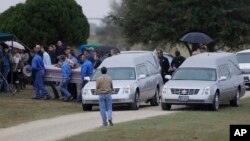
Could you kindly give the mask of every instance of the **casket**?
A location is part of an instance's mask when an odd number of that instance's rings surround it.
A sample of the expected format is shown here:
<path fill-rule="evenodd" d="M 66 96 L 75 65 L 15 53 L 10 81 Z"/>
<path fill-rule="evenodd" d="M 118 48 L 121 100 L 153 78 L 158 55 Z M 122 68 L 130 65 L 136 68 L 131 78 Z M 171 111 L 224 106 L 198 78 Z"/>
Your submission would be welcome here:
<path fill-rule="evenodd" d="M 61 68 L 59 68 L 53 65 L 45 65 L 45 70 L 46 68 L 44 79 L 46 81 L 50 81 L 61 82 L 62 79 L 61 74 Z M 76 69 L 72 69 L 72 75 L 70 81 L 72 83 L 80 83 L 82 82 L 81 75 L 81 68 L 79 67 Z"/>

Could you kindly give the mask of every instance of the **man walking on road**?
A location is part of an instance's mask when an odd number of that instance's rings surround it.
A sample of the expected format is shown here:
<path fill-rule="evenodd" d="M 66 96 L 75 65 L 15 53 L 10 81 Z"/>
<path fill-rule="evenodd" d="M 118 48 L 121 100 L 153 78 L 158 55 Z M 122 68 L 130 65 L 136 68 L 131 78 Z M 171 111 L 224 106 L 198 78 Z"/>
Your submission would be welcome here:
<path fill-rule="evenodd" d="M 111 92 L 113 91 L 113 87 L 112 80 L 106 73 L 107 73 L 107 71 L 106 67 L 102 67 L 101 70 L 102 75 L 96 80 L 96 92 L 99 96 L 99 106 L 101 117 L 102 117 L 103 125 L 105 128 L 108 124 L 107 122 L 107 118 L 108 116 L 108 121 L 110 126 L 113 126 L 112 117 L 112 101 Z"/>

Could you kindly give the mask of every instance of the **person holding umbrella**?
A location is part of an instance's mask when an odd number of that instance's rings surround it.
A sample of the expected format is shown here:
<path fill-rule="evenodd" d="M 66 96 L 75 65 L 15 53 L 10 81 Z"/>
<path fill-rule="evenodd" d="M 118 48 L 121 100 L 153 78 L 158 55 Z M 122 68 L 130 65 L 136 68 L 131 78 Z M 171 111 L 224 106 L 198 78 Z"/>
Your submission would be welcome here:
<path fill-rule="evenodd" d="M 200 53 L 203 53 L 207 51 L 207 47 L 204 45 L 202 45 L 199 49 Z"/>
<path fill-rule="evenodd" d="M 199 32 L 191 32 L 189 33 L 188 33 L 181 37 L 180 41 L 184 42 L 186 46 L 189 50 L 190 55 L 195 55 L 200 53 L 199 50 L 200 52 L 199 48 L 200 50 L 200 45 L 206 45 L 210 44 L 215 41 L 209 36 L 203 33 Z M 192 48 L 191 49 L 187 43 L 191 43 L 192 44 Z"/>
<path fill-rule="evenodd" d="M 192 52 L 192 56 L 195 55 L 202 53 L 207 52 L 207 48 L 206 45 L 202 45 L 202 46 L 197 49 L 197 50 Z"/>

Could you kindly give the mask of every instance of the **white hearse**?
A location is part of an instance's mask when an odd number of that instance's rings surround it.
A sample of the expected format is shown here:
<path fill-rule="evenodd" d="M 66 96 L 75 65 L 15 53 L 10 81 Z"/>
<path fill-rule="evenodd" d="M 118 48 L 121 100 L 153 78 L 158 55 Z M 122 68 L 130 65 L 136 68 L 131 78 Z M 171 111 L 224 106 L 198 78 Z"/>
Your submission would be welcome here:
<path fill-rule="evenodd" d="M 233 106 L 239 106 L 240 101 L 240 97 L 245 94 L 245 86 L 243 78 L 240 71 L 237 59 L 235 54 L 231 53 L 204 53 L 187 58 L 183 64 L 176 71 L 171 78 L 167 76 L 170 80 L 164 85 L 162 92 L 162 103 L 161 105 L 163 110 L 170 110 L 172 105 L 190 105 L 201 104 L 210 105 L 211 109 L 215 110 L 219 110 L 219 104 L 229 103 Z"/>
<path fill-rule="evenodd" d="M 153 106 L 159 105 L 160 99 L 160 94 L 162 89 L 163 83 L 162 78 L 160 74 L 160 66 L 156 55 L 152 52 L 150 53 L 128 53 L 116 55 L 105 59 L 102 63 L 94 73 L 90 81 L 86 84 L 82 90 L 82 102 L 83 110 L 92 110 L 92 105 L 98 105 L 99 97 L 96 93 L 96 80 L 101 74 L 100 68 L 104 66 L 107 68 L 107 73 L 112 79 L 114 89 L 113 91 L 112 98 L 113 104 L 130 105 L 131 109 L 135 110 L 139 109 L 140 102 L 144 101 L 145 102 L 149 102 Z"/>

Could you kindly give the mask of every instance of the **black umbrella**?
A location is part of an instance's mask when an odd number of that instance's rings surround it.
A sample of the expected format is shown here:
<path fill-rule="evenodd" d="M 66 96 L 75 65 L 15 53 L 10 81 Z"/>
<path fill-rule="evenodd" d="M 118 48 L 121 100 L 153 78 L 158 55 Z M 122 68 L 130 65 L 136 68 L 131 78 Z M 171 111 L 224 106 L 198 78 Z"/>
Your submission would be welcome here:
<path fill-rule="evenodd" d="M 199 32 L 191 32 L 186 34 L 180 39 L 180 40 L 184 42 L 191 43 L 204 44 L 206 45 L 214 41 L 207 35 L 203 33 Z"/>

